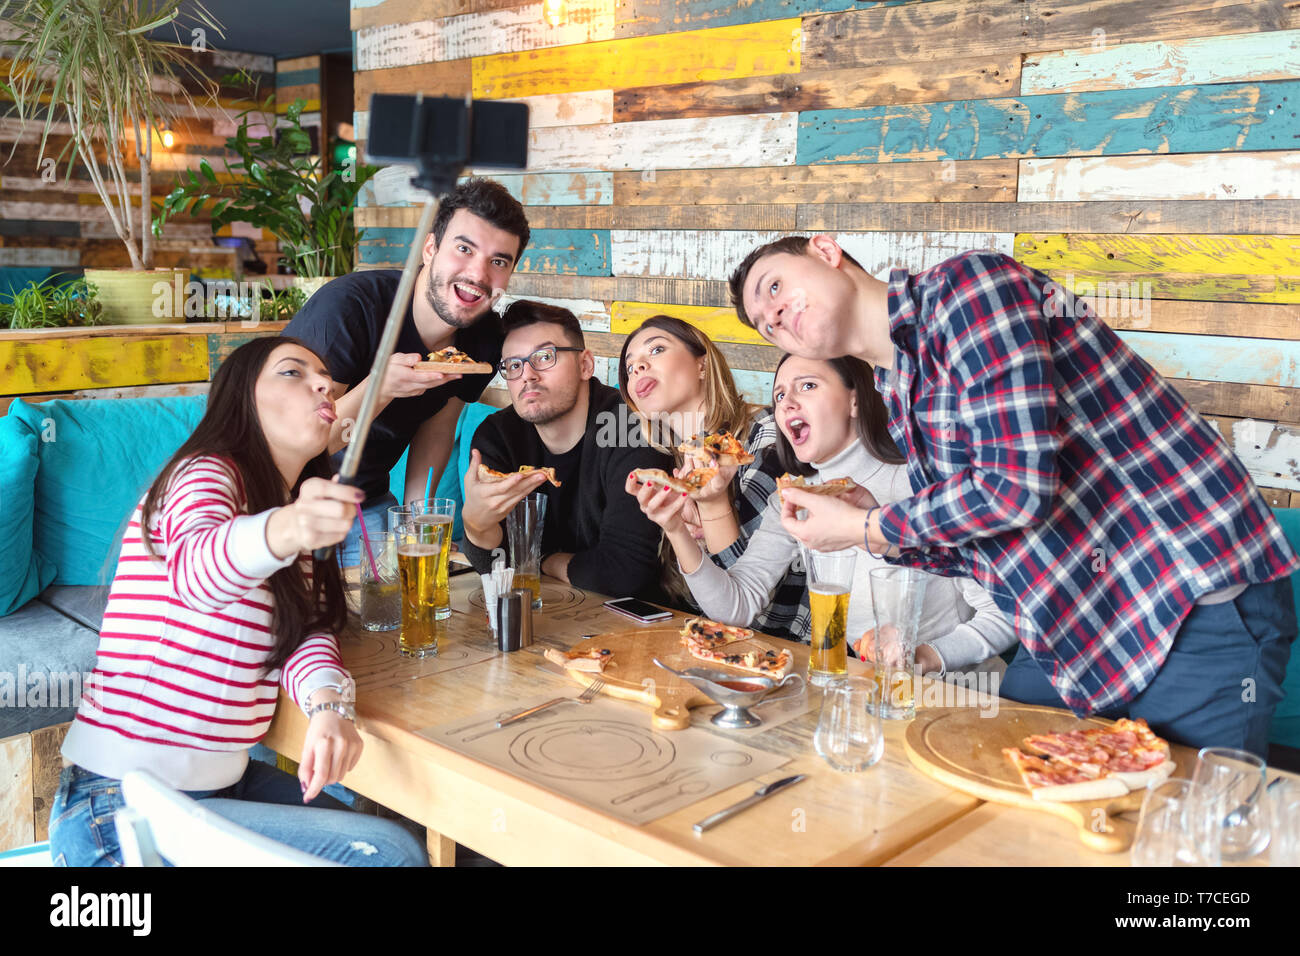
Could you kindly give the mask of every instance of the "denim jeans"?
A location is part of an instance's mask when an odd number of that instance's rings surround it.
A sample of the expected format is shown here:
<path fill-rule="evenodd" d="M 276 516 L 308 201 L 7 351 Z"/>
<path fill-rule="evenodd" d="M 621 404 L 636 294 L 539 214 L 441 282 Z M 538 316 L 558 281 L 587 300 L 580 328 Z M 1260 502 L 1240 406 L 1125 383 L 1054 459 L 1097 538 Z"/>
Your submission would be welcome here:
<path fill-rule="evenodd" d="M 368 502 L 362 509 L 367 533 L 388 531 L 388 508 L 397 506 L 398 502 L 391 492 L 387 492 L 381 497 Z M 337 546 L 337 553 L 340 566 L 345 568 L 359 565 L 361 560 L 361 524 L 359 520 L 354 520 L 352 526 L 343 542 Z"/>
<path fill-rule="evenodd" d="M 326 794 L 303 806 L 298 778 L 260 762 L 250 761 L 243 778 L 231 786 L 218 790 L 185 792 L 209 811 L 278 842 L 331 861 L 351 866 L 427 866 L 427 850 L 416 838 L 395 822 L 351 811 Z M 120 782 L 75 766 L 64 768 L 50 814 L 49 843 L 56 866 L 122 866 L 122 858 L 113 814 L 125 805 Z"/>
<path fill-rule="evenodd" d="M 1295 607 L 1289 577 L 1277 581 L 1251 585 L 1234 600 L 1212 605 L 1195 605 L 1178 630 L 1164 664 L 1148 686 L 1130 702 L 1099 712 L 1097 716 L 1145 718 L 1156 733 L 1192 747 L 1223 746 L 1244 749 L 1263 757 L 1267 754 L 1269 730 L 1274 712 L 1283 695 L 1282 683 L 1297 631 Z M 1064 706 L 1040 665 L 1021 647 L 1003 677 L 1000 696 L 1020 702 L 1058 707 Z"/>

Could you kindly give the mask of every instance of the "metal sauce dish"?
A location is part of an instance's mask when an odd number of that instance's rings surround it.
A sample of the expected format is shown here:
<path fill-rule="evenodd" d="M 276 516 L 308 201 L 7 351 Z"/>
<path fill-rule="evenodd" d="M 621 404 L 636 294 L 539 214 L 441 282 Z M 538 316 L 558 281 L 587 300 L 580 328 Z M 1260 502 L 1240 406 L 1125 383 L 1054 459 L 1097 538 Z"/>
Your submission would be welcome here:
<path fill-rule="evenodd" d="M 659 667 L 682 678 L 698 688 L 724 708 L 710 719 L 717 726 L 727 729 L 747 729 L 759 726 L 763 722 L 749 710 L 758 705 L 798 697 L 805 691 L 803 678 L 797 674 L 788 674 L 779 683 L 767 677 L 704 667 L 693 667 L 683 671 L 674 669 L 656 658 L 652 661 Z M 791 681 L 798 682 L 795 692 L 772 697 L 768 696 L 774 689 L 791 686 Z"/>

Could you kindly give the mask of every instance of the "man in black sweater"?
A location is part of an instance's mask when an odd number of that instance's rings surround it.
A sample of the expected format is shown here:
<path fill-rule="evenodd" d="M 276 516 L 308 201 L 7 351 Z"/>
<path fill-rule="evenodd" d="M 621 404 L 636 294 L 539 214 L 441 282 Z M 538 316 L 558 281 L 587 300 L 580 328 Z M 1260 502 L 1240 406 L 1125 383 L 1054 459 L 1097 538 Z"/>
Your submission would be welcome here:
<path fill-rule="evenodd" d="M 493 550 L 505 546 L 504 519 L 523 497 L 538 491 L 548 496 L 542 544 L 542 573 L 582 588 L 617 597 L 632 596 L 660 600 L 658 551 L 661 531 L 642 514 L 636 499 L 623 490 L 629 473 L 638 468 L 672 469 L 672 459 L 639 441 L 640 433 L 616 391 L 593 378 L 594 361 L 576 317 L 568 310 L 523 299 L 511 304 L 503 316 L 505 337 L 500 368 L 510 390 L 513 405 L 486 418 L 474 435 L 462 514 L 466 534 L 463 550 L 478 572 L 489 570 Z M 541 473 L 515 474 L 500 482 L 479 482 L 478 464 L 503 472 L 516 472 L 520 466 L 553 467 L 562 486 L 555 488 Z"/>

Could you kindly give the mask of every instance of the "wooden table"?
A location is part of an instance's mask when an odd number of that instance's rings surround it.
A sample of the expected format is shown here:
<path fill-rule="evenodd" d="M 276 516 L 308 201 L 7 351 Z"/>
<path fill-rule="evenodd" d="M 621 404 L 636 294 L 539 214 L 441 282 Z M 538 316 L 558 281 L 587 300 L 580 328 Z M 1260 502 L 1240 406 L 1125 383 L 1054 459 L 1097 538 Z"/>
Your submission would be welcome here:
<path fill-rule="evenodd" d="M 811 749 L 816 711 L 744 740 L 747 745 L 790 756 L 790 762 L 773 774 L 725 790 L 651 823 L 636 826 L 596 811 L 515 776 L 480 763 L 417 735 L 420 729 L 535 698 L 573 692 L 577 685 L 538 669 L 537 655 L 519 651 L 418 679 L 405 679 L 417 665 L 404 663 L 376 684 L 359 680 L 357 708 L 365 749 L 358 765 L 343 781 L 348 787 L 428 827 L 432 862 L 450 865 L 457 842 L 506 865 L 545 864 L 794 865 L 883 863 L 974 810 L 981 802 L 928 779 L 910 766 L 902 748 L 903 722 L 886 722 L 886 754 L 878 765 L 857 775 L 835 772 Z M 582 635 L 627 627 L 628 620 L 601 607 L 604 598 L 546 580 L 547 609 L 534 616 L 537 637 L 572 644 Z M 751 794 L 757 785 L 795 773 L 807 773 L 810 778 L 700 837 L 691 830 L 692 823 Z M 487 633 L 481 612 L 467 603 L 479 583 L 468 575 L 453 579 L 452 640 L 482 641 Z M 264 743 L 294 760 L 299 756 L 307 721 L 285 698 Z M 340 643 L 345 664 L 360 644 L 354 618 Z M 808 648 L 792 644 L 798 666 L 806 666 Z"/>

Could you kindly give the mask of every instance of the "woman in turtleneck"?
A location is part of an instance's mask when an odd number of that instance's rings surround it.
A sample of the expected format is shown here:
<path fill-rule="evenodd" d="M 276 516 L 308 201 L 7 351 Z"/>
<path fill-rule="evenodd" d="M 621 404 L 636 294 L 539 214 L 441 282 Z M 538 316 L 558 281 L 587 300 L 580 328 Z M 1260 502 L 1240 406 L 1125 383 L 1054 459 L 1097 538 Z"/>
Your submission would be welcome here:
<path fill-rule="evenodd" d="M 812 360 L 786 355 L 777 366 L 773 389 L 773 408 L 779 433 L 774 450 L 786 471 L 813 477 L 817 482 L 845 477 L 868 489 L 881 505 L 912 495 L 903 459 L 888 434 L 886 412 L 874 388 L 870 367 L 856 359 Z M 781 526 L 779 506 L 770 504 L 740 559 L 726 570 L 707 560 L 680 515 L 684 501 L 680 494 L 643 488 L 637 496 L 645 513 L 663 528 L 675 554 L 685 582 L 706 616 L 727 624 L 747 626 L 768 607 L 774 587 L 800 558 L 798 544 Z M 927 586 L 917 653 L 918 671 L 943 673 L 975 665 L 1017 643 L 1013 629 L 986 592 L 970 578 L 932 578 Z M 874 626 L 869 579 L 870 570 L 887 564 L 861 550 L 857 557 L 846 631 L 853 646 Z M 808 641 L 810 624 L 806 612 L 798 617 L 797 638 Z"/>

